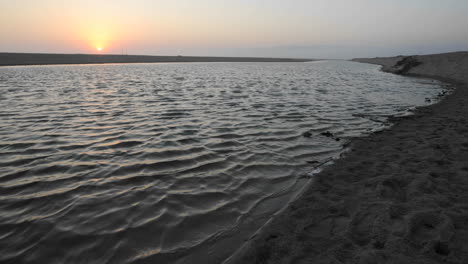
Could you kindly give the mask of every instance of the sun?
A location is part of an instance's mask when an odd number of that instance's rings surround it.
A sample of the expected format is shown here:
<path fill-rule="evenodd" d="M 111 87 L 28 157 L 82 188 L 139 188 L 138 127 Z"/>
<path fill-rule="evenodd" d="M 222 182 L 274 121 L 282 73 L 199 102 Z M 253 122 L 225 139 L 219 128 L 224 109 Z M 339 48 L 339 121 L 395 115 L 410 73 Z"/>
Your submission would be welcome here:
<path fill-rule="evenodd" d="M 97 51 L 102 51 L 102 48 L 101 47 L 97 47 Z"/>

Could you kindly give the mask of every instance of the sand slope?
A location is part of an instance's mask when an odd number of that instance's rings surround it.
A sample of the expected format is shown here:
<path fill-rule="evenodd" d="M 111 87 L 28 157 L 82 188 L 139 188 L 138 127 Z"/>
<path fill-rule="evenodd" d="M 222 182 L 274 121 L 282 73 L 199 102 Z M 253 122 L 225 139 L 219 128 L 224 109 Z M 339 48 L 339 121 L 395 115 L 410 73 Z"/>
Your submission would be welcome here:
<path fill-rule="evenodd" d="M 408 74 L 439 78 L 449 79 L 461 82 L 468 82 L 468 52 L 456 52 L 452 53 L 418 56 L 408 56 L 411 58 L 420 63 L 422 63 L 416 67 L 412 67 L 407 73 Z M 396 73 L 402 67 L 394 67 L 398 62 L 409 57 L 397 56 L 399 57 L 363 59 L 353 59 L 353 61 L 382 65 L 384 71 Z"/>
<path fill-rule="evenodd" d="M 428 76 L 436 76 L 442 79 L 457 81 L 457 90 L 436 105 L 418 109 L 415 115 L 399 119 L 391 129 L 354 141 L 351 146 L 351 152 L 315 177 L 309 188 L 283 212 L 276 217 L 231 257 L 226 263 L 436 263 L 468 263 L 468 87 L 467 82 L 468 52 L 425 56 L 418 56 L 407 61 L 411 67 L 406 67 L 406 73 Z M 358 60 L 383 65 L 386 71 L 400 72 L 406 65 L 393 66 L 406 57 L 363 59 Z"/>

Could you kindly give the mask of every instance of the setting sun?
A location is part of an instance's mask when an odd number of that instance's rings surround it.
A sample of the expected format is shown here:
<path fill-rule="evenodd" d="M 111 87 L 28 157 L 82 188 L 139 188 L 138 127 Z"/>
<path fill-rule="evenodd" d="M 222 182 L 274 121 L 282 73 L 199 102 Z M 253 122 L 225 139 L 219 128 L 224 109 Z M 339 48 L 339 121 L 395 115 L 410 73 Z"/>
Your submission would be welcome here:
<path fill-rule="evenodd" d="M 103 48 L 99 47 L 98 46 L 97 51 L 102 51 L 102 49 Z"/>

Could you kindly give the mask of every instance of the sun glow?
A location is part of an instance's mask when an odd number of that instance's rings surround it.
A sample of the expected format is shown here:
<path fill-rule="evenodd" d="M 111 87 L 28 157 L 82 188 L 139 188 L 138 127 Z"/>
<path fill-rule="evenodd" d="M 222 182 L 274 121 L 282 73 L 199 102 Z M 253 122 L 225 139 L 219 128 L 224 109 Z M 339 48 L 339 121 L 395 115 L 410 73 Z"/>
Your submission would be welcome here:
<path fill-rule="evenodd" d="M 97 51 L 102 51 L 102 47 L 97 47 Z"/>

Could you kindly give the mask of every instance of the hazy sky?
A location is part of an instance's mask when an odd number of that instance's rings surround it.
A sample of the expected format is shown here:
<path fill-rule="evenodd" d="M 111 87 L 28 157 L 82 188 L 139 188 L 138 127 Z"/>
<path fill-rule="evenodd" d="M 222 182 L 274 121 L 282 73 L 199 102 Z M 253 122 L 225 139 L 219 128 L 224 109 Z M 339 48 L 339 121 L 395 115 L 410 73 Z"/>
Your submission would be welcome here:
<path fill-rule="evenodd" d="M 121 53 L 126 50 L 130 54 L 253 56 L 333 58 L 442 52 L 468 49 L 468 0 L 179 0 L 0 0 L 0 51 L 19 52 L 98 53 L 97 48 L 102 48 L 102 53 Z"/>

